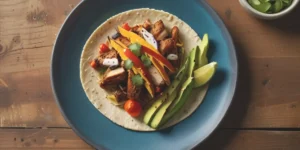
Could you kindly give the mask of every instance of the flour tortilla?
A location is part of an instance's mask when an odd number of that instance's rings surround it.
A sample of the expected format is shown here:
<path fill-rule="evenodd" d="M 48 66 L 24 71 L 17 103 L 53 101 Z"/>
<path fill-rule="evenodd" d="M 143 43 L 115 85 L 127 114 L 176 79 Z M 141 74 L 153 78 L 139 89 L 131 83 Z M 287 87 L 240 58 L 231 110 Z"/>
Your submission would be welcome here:
<path fill-rule="evenodd" d="M 99 76 L 97 72 L 91 67 L 90 68 L 89 62 L 98 56 L 98 48 L 100 44 L 107 41 L 107 36 L 111 36 L 116 33 L 115 29 L 123 23 L 128 22 L 132 26 L 138 24 L 142 24 L 147 18 L 153 23 L 161 19 L 164 23 L 165 27 L 169 30 L 174 26 L 178 26 L 180 32 L 179 36 L 181 40 L 184 44 L 184 48 L 187 54 L 198 44 L 200 43 L 200 39 L 196 32 L 187 24 L 177 17 L 169 13 L 163 11 L 145 8 L 141 8 L 127 11 L 116 15 L 110 18 L 98 27 L 92 34 L 87 41 L 84 47 L 81 58 L 80 63 L 80 76 L 82 85 L 85 92 L 87 96 L 90 101 L 102 114 L 115 123 L 125 128 L 138 131 L 154 131 L 156 130 L 149 127 L 149 126 L 143 123 L 143 114 L 138 118 L 134 118 L 129 115 L 124 109 L 114 105 L 106 98 L 107 93 L 99 86 Z M 205 94 L 207 90 L 207 87 L 203 87 L 195 89 L 189 99 L 181 110 L 166 124 L 162 127 L 160 129 L 166 128 L 173 125 L 178 123 L 186 118 L 192 114 L 198 107 L 201 103 L 204 98 Z"/>

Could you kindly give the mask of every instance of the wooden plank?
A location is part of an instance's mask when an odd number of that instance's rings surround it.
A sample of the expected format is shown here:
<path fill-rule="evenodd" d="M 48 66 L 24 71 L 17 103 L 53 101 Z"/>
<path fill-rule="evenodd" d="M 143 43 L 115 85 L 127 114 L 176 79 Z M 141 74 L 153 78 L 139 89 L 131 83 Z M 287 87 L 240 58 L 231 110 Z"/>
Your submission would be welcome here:
<path fill-rule="evenodd" d="M 300 46 L 300 28 L 298 28 L 300 24 L 300 19 L 295 19 L 300 12 L 300 9 L 296 9 L 295 11 L 285 18 L 273 21 L 266 21 L 257 19 L 249 15 L 236 0 L 229 0 L 224 3 L 213 0 L 207 0 L 209 4 L 213 7 L 220 16 L 228 28 L 234 40 L 239 60 L 239 84 L 234 101 L 221 127 L 230 128 L 255 128 L 292 127 L 296 128 L 300 127 L 299 107 L 300 91 L 300 81 L 298 77 L 300 74 L 300 51 L 298 50 Z"/>
<path fill-rule="evenodd" d="M 300 6 L 293 12 L 289 15 L 281 19 L 276 20 L 272 21 L 261 20 L 251 16 L 246 12 L 244 8 L 240 5 L 238 0 L 227 0 L 226 3 L 215 0 L 206 0 L 216 11 L 222 19 L 226 25 L 230 32 L 236 44 L 240 45 L 238 51 L 243 51 L 247 57 L 300 57 L 300 53 L 299 49 L 300 45 L 299 39 L 300 41 L 300 20 L 296 19 L 300 13 Z"/>
<path fill-rule="evenodd" d="M 280 150 L 284 149 L 293 150 L 298 150 L 300 146 L 300 131 L 266 131 L 224 130 L 217 130 L 215 133 L 195 149 L 196 150 L 208 149 L 211 150 L 218 150 L 222 149 L 227 150 L 270 150 Z M 22 149 L 26 150 L 37 149 L 78 149 L 80 150 L 93 149 L 79 138 L 71 129 L 49 129 L 46 128 L 42 129 L 0 129 L 0 149 L 10 150 L 11 149 Z"/>
<path fill-rule="evenodd" d="M 66 127 L 68 126 L 61 115 L 55 103 L 50 85 L 49 70 L 52 47 L 58 31 L 62 23 L 68 14 L 80 0 L 70 0 L 66 1 L 56 0 L 1 0 L 0 7 L 0 127 L 46 127 L 53 126 Z"/>
<path fill-rule="evenodd" d="M 54 101 L 54 98 L 51 89 L 50 84 L 49 69 L 47 68 L 45 69 L 38 69 L 34 70 L 2 74 L 1 78 L 3 86 L 0 86 L 0 95 L 1 99 L 0 104 L 0 127 L 46 127 L 57 126 L 66 127 L 68 126 L 64 120 Z"/>
<path fill-rule="evenodd" d="M 11 150 L 21 149 L 26 150 L 37 150 L 44 149 L 42 150 L 51 149 L 70 150 L 74 149 L 79 150 L 88 150 L 93 149 L 93 148 L 80 139 L 71 129 L 50 129 L 44 128 L 42 129 L 0 129 L 0 149 Z"/>
<path fill-rule="evenodd" d="M 240 57 L 240 72 L 239 81 L 235 97 L 227 115 L 221 127 L 230 128 L 291 128 L 300 128 L 300 116 L 298 115 L 300 111 L 300 81 L 299 77 L 300 73 L 300 58 L 294 58 L 285 57 L 279 58 L 255 58 L 249 59 L 249 63 L 244 57 Z"/>
<path fill-rule="evenodd" d="M 250 131 L 244 130 L 218 130 L 202 144 L 195 150 L 209 149 L 208 150 L 239 150 L 298 150 L 300 146 L 300 131 L 266 131 L 248 130 Z"/>
<path fill-rule="evenodd" d="M 66 16 L 80 0 L 70 0 L 66 1 L 54 0 L 2 0 L 0 6 L 0 73 L 12 72 L 27 71 L 32 69 L 49 67 L 52 48 L 55 39 L 58 31 Z"/>

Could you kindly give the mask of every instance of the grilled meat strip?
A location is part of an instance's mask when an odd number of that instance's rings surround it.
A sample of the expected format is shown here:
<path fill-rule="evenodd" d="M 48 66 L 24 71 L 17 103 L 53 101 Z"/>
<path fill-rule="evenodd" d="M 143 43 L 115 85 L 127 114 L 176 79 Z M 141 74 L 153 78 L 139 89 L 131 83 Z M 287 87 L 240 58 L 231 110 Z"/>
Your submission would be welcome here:
<path fill-rule="evenodd" d="M 96 60 L 98 60 L 95 62 L 99 64 L 96 64 L 100 67 L 106 67 L 103 65 L 104 59 L 110 59 L 114 58 L 118 59 L 118 55 L 117 51 L 113 50 L 111 50 L 105 53 L 101 53 Z"/>
<path fill-rule="evenodd" d="M 131 43 L 130 42 L 126 37 L 120 36 L 115 40 L 122 42 L 120 43 L 122 43 L 126 46 L 128 47 Z"/>
<path fill-rule="evenodd" d="M 152 67 L 149 67 L 149 74 L 151 75 L 152 79 L 153 82 L 155 86 L 163 86 L 165 83 L 162 77 L 158 71 L 154 66 L 150 66 Z"/>
<path fill-rule="evenodd" d="M 143 23 L 142 27 L 148 31 L 152 30 L 151 29 L 152 24 L 151 23 L 149 19 L 148 19 Z"/>
<path fill-rule="evenodd" d="M 127 95 L 128 99 L 132 99 L 136 100 L 138 99 L 141 92 L 141 89 L 142 87 L 135 86 L 133 83 L 131 78 L 135 75 L 134 74 L 130 69 L 128 72 L 127 88 Z"/>
<path fill-rule="evenodd" d="M 113 70 L 112 71 L 109 67 L 107 70 L 104 74 L 103 78 L 100 82 L 100 86 L 105 89 L 106 86 L 112 85 L 116 85 L 120 83 L 125 81 L 127 77 L 127 73 L 123 67 L 118 67 L 120 68 L 117 68 Z"/>
<path fill-rule="evenodd" d="M 176 44 L 178 42 L 179 32 L 179 30 L 177 26 L 174 26 L 171 30 L 171 36 L 172 38 L 175 42 Z"/>
<path fill-rule="evenodd" d="M 172 37 L 170 38 L 168 38 L 164 40 L 160 41 L 159 48 L 160 53 L 166 57 L 170 54 L 174 54 L 178 56 L 179 53 L 176 44 L 178 40 L 179 30 L 177 26 L 174 26 L 171 31 Z M 170 60 L 170 61 L 175 68 L 178 68 L 180 64 L 180 60 L 178 57 L 178 60 Z"/>
<path fill-rule="evenodd" d="M 174 40 L 171 38 L 170 38 L 160 41 L 159 48 L 160 53 L 165 56 L 167 56 L 169 54 L 174 53 L 175 50 L 176 52 L 176 44 Z"/>
<path fill-rule="evenodd" d="M 149 19 L 148 19 L 142 24 L 144 25 L 137 25 L 131 28 L 131 31 L 137 33 L 135 34 L 141 35 L 141 32 L 142 28 L 143 28 L 148 31 L 152 30 L 151 29 L 152 24 L 151 23 Z"/>
<path fill-rule="evenodd" d="M 160 20 L 156 22 L 153 26 L 151 30 L 151 33 L 157 41 L 163 40 L 168 37 L 168 34 L 167 30 L 166 30 L 162 20 Z"/>

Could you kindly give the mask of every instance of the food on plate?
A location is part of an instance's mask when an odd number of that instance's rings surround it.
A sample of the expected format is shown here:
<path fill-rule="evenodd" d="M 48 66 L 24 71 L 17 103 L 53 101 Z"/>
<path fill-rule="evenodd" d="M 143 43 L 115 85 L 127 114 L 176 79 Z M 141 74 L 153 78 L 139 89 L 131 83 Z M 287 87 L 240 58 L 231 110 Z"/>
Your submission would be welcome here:
<path fill-rule="evenodd" d="M 216 62 L 212 62 L 202 67 L 195 70 L 194 73 L 194 78 L 195 84 L 194 82 L 194 87 L 198 87 L 202 86 L 208 82 L 213 76 L 215 73 L 217 67 L 217 63 Z"/>
<path fill-rule="evenodd" d="M 80 76 L 82 85 L 84 90 L 92 104 L 105 116 L 117 124 L 126 128 L 139 131 L 152 131 L 168 127 L 177 123 L 191 115 L 198 107 L 201 103 L 205 95 L 207 88 L 207 83 L 212 77 L 215 72 L 217 62 L 209 63 L 206 54 L 208 49 L 209 41 L 208 35 L 206 33 L 201 41 L 196 32 L 184 22 L 177 17 L 164 11 L 143 8 L 127 11 L 113 16 L 96 29 L 87 41 L 83 50 L 80 63 Z"/>

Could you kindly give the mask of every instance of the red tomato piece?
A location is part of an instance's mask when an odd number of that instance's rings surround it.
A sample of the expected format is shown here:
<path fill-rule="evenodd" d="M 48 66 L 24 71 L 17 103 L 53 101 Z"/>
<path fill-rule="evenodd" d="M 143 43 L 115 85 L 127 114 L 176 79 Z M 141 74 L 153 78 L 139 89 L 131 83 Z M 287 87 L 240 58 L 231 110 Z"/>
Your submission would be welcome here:
<path fill-rule="evenodd" d="M 123 28 L 128 31 L 132 29 L 131 28 L 128 23 L 124 23 L 122 26 L 122 28 Z"/>
<path fill-rule="evenodd" d="M 124 105 L 124 107 L 125 111 L 133 117 L 138 117 L 140 114 L 142 110 L 142 108 L 139 102 L 129 99 L 131 100 L 127 100 Z"/>
<path fill-rule="evenodd" d="M 95 69 L 96 69 L 98 65 L 97 64 L 95 60 L 94 60 L 90 62 L 90 66 Z"/>
<path fill-rule="evenodd" d="M 109 51 L 109 47 L 105 44 L 101 44 L 99 48 L 99 52 L 102 53 L 108 52 Z"/>

